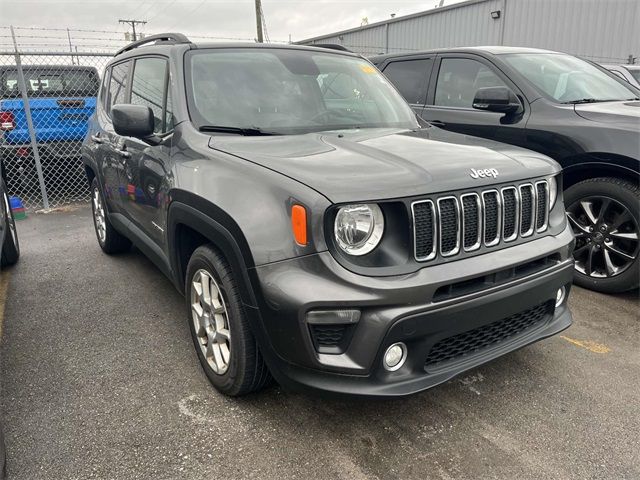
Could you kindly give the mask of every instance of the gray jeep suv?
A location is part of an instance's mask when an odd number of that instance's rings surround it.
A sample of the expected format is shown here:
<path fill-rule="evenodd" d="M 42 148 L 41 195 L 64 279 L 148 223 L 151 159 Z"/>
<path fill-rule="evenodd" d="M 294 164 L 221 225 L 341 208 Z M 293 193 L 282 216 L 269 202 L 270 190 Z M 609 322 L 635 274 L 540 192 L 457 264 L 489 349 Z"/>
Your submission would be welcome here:
<path fill-rule="evenodd" d="M 241 395 L 261 388 L 272 376 L 285 387 L 381 397 L 410 394 L 436 385 L 466 370 L 567 328 L 572 322 L 566 302 L 573 273 L 573 236 L 565 218 L 559 164 L 542 154 L 421 124 L 406 102 L 372 64 L 355 54 L 326 48 L 248 44 L 194 44 L 180 34 L 165 34 L 146 38 L 118 52 L 108 66 L 82 152 L 92 190 L 95 229 L 100 247 L 109 254 L 127 250 L 132 242 L 160 267 L 185 297 L 188 322 L 200 362 L 215 388 L 229 395 Z"/>

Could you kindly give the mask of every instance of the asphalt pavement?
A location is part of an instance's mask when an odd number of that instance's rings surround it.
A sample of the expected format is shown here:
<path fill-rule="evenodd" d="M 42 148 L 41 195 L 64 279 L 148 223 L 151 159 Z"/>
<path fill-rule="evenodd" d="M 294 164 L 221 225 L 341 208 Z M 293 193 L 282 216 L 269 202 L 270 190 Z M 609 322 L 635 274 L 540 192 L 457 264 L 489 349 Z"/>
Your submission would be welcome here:
<path fill-rule="evenodd" d="M 314 479 L 589 479 L 640 479 L 640 303 L 637 292 L 612 297 L 574 288 L 570 301 L 576 323 L 566 332 L 506 356 L 432 390 L 404 399 L 380 401 L 334 400 L 289 393 L 276 386 L 242 399 L 226 399 L 212 388 L 200 368 L 188 330 L 183 300 L 170 283 L 138 250 L 112 258 L 99 251 L 88 208 L 32 216 L 17 224 L 23 251 L 19 265 L 1 274 L 0 309 L 5 302 L 1 350 L 1 405 L 7 445 L 9 480 L 112 478 L 117 479 Z"/>

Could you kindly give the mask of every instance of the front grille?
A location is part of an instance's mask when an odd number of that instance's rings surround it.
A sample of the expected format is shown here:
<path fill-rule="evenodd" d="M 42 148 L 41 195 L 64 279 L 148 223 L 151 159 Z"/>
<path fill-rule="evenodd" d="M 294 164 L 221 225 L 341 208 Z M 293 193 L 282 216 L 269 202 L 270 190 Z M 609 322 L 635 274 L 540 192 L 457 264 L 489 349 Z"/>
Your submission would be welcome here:
<path fill-rule="evenodd" d="M 462 251 L 469 252 L 484 246 L 491 247 L 531 235 L 535 232 L 544 232 L 548 226 L 549 208 L 549 189 L 546 181 L 540 181 L 534 184 L 528 183 L 504 187 L 500 190 L 491 189 L 476 193 L 468 193 L 418 201 L 412 204 L 414 235 L 414 254 L 417 261 L 434 260 L 437 256 L 446 257 L 454 256 Z"/>
<path fill-rule="evenodd" d="M 524 237 L 531 235 L 533 232 L 533 225 L 535 218 L 535 212 L 533 207 L 534 201 L 534 195 L 533 186 L 530 184 L 520 186 L 521 207 L 520 226 L 520 234 Z"/>
<path fill-rule="evenodd" d="M 503 237 L 505 241 L 509 241 L 514 240 L 517 236 L 518 205 L 517 192 L 516 187 L 507 187 L 502 190 L 503 212 Z"/>
<path fill-rule="evenodd" d="M 480 245 L 481 233 L 480 210 L 481 210 L 479 197 L 476 193 L 461 195 L 462 205 L 463 234 L 464 232 L 463 245 L 465 251 L 469 251 L 477 249 Z"/>
<path fill-rule="evenodd" d="M 444 339 L 435 344 L 429 353 L 425 362 L 425 369 L 436 369 L 447 362 L 459 360 L 466 356 L 473 355 L 487 348 L 495 346 L 533 329 L 547 321 L 554 309 L 554 301 L 549 301 L 503 319 L 463 333 Z"/>
<path fill-rule="evenodd" d="M 417 202 L 412 205 L 412 209 L 414 225 L 414 254 L 416 259 L 420 261 L 429 260 L 435 257 L 435 227 L 434 222 L 435 212 L 433 202 L 428 200 L 426 201 Z"/>
<path fill-rule="evenodd" d="M 499 235 L 498 233 L 500 225 L 499 223 L 500 219 L 500 209 L 499 196 L 497 191 L 483 192 L 484 210 L 484 241 L 486 246 L 492 246 L 499 242 Z"/>
<path fill-rule="evenodd" d="M 547 218 L 548 212 L 547 206 L 548 202 L 548 186 L 546 181 L 536 183 L 537 204 L 536 223 L 536 231 L 542 231 L 546 229 Z"/>
<path fill-rule="evenodd" d="M 438 222 L 440 234 L 440 251 L 443 256 L 455 255 L 459 250 L 460 226 L 460 221 L 458 209 L 458 200 L 454 197 L 446 197 L 438 200 Z"/>

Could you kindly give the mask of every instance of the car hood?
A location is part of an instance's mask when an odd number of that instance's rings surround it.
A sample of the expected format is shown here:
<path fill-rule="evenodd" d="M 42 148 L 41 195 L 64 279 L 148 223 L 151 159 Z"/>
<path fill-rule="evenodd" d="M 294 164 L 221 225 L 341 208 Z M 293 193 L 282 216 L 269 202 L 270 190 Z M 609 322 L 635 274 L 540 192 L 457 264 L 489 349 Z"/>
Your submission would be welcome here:
<path fill-rule="evenodd" d="M 575 105 L 575 111 L 577 115 L 588 120 L 605 123 L 614 123 L 622 128 L 631 128 L 635 130 L 640 130 L 640 101 L 622 101 L 620 102 L 607 102 Z"/>
<path fill-rule="evenodd" d="M 420 195 L 507 182 L 552 174 L 560 170 L 560 166 L 550 158 L 532 151 L 475 137 L 451 133 L 435 127 L 415 131 L 382 129 L 370 129 L 359 131 L 326 132 L 297 135 L 256 137 L 212 136 L 209 142 L 210 148 L 242 158 L 288 176 L 316 190 L 335 203 L 376 200 Z M 498 177 L 471 178 L 472 169 L 496 169 Z"/>

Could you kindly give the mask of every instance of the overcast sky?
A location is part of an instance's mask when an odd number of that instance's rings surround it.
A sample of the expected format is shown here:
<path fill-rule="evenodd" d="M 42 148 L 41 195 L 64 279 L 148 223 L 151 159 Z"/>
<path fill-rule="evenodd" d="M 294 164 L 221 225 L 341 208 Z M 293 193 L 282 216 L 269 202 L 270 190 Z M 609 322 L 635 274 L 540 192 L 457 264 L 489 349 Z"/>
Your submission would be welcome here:
<path fill-rule="evenodd" d="M 124 31 L 126 27 L 118 24 L 118 19 L 138 19 L 149 21 L 141 30 L 149 33 L 176 31 L 189 34 L 249 39 L 255 38 L 255 23 L 254 0 L 225 1 L 221 0 L 135 0 L 131 1 L 99 0 L 0 0 L 0 26 L 71 28 Z M 393 12 L 398 16 L 434 8 L 440 0 L 407 0 L 399 1 L 377 0 L 263 0 L 263 7 L 270 39 L 274 41 L 287 41 L 290 33 L 293 41 L 359 26 L 364 16 L 372 23 L 389 18 Z M 55 42 L 55 39 L 34 39 L 30 42 Z M 445 5 L 456 3 L 462 0 L 446 0 Z M 119 38 L 119 35 L 103 36 L 103 39 Z M 21 36 L 29 35 L 29 31 L 19 30 Z M 9 32 L 1 29 L 0 34 L 5 35 Z"/>

